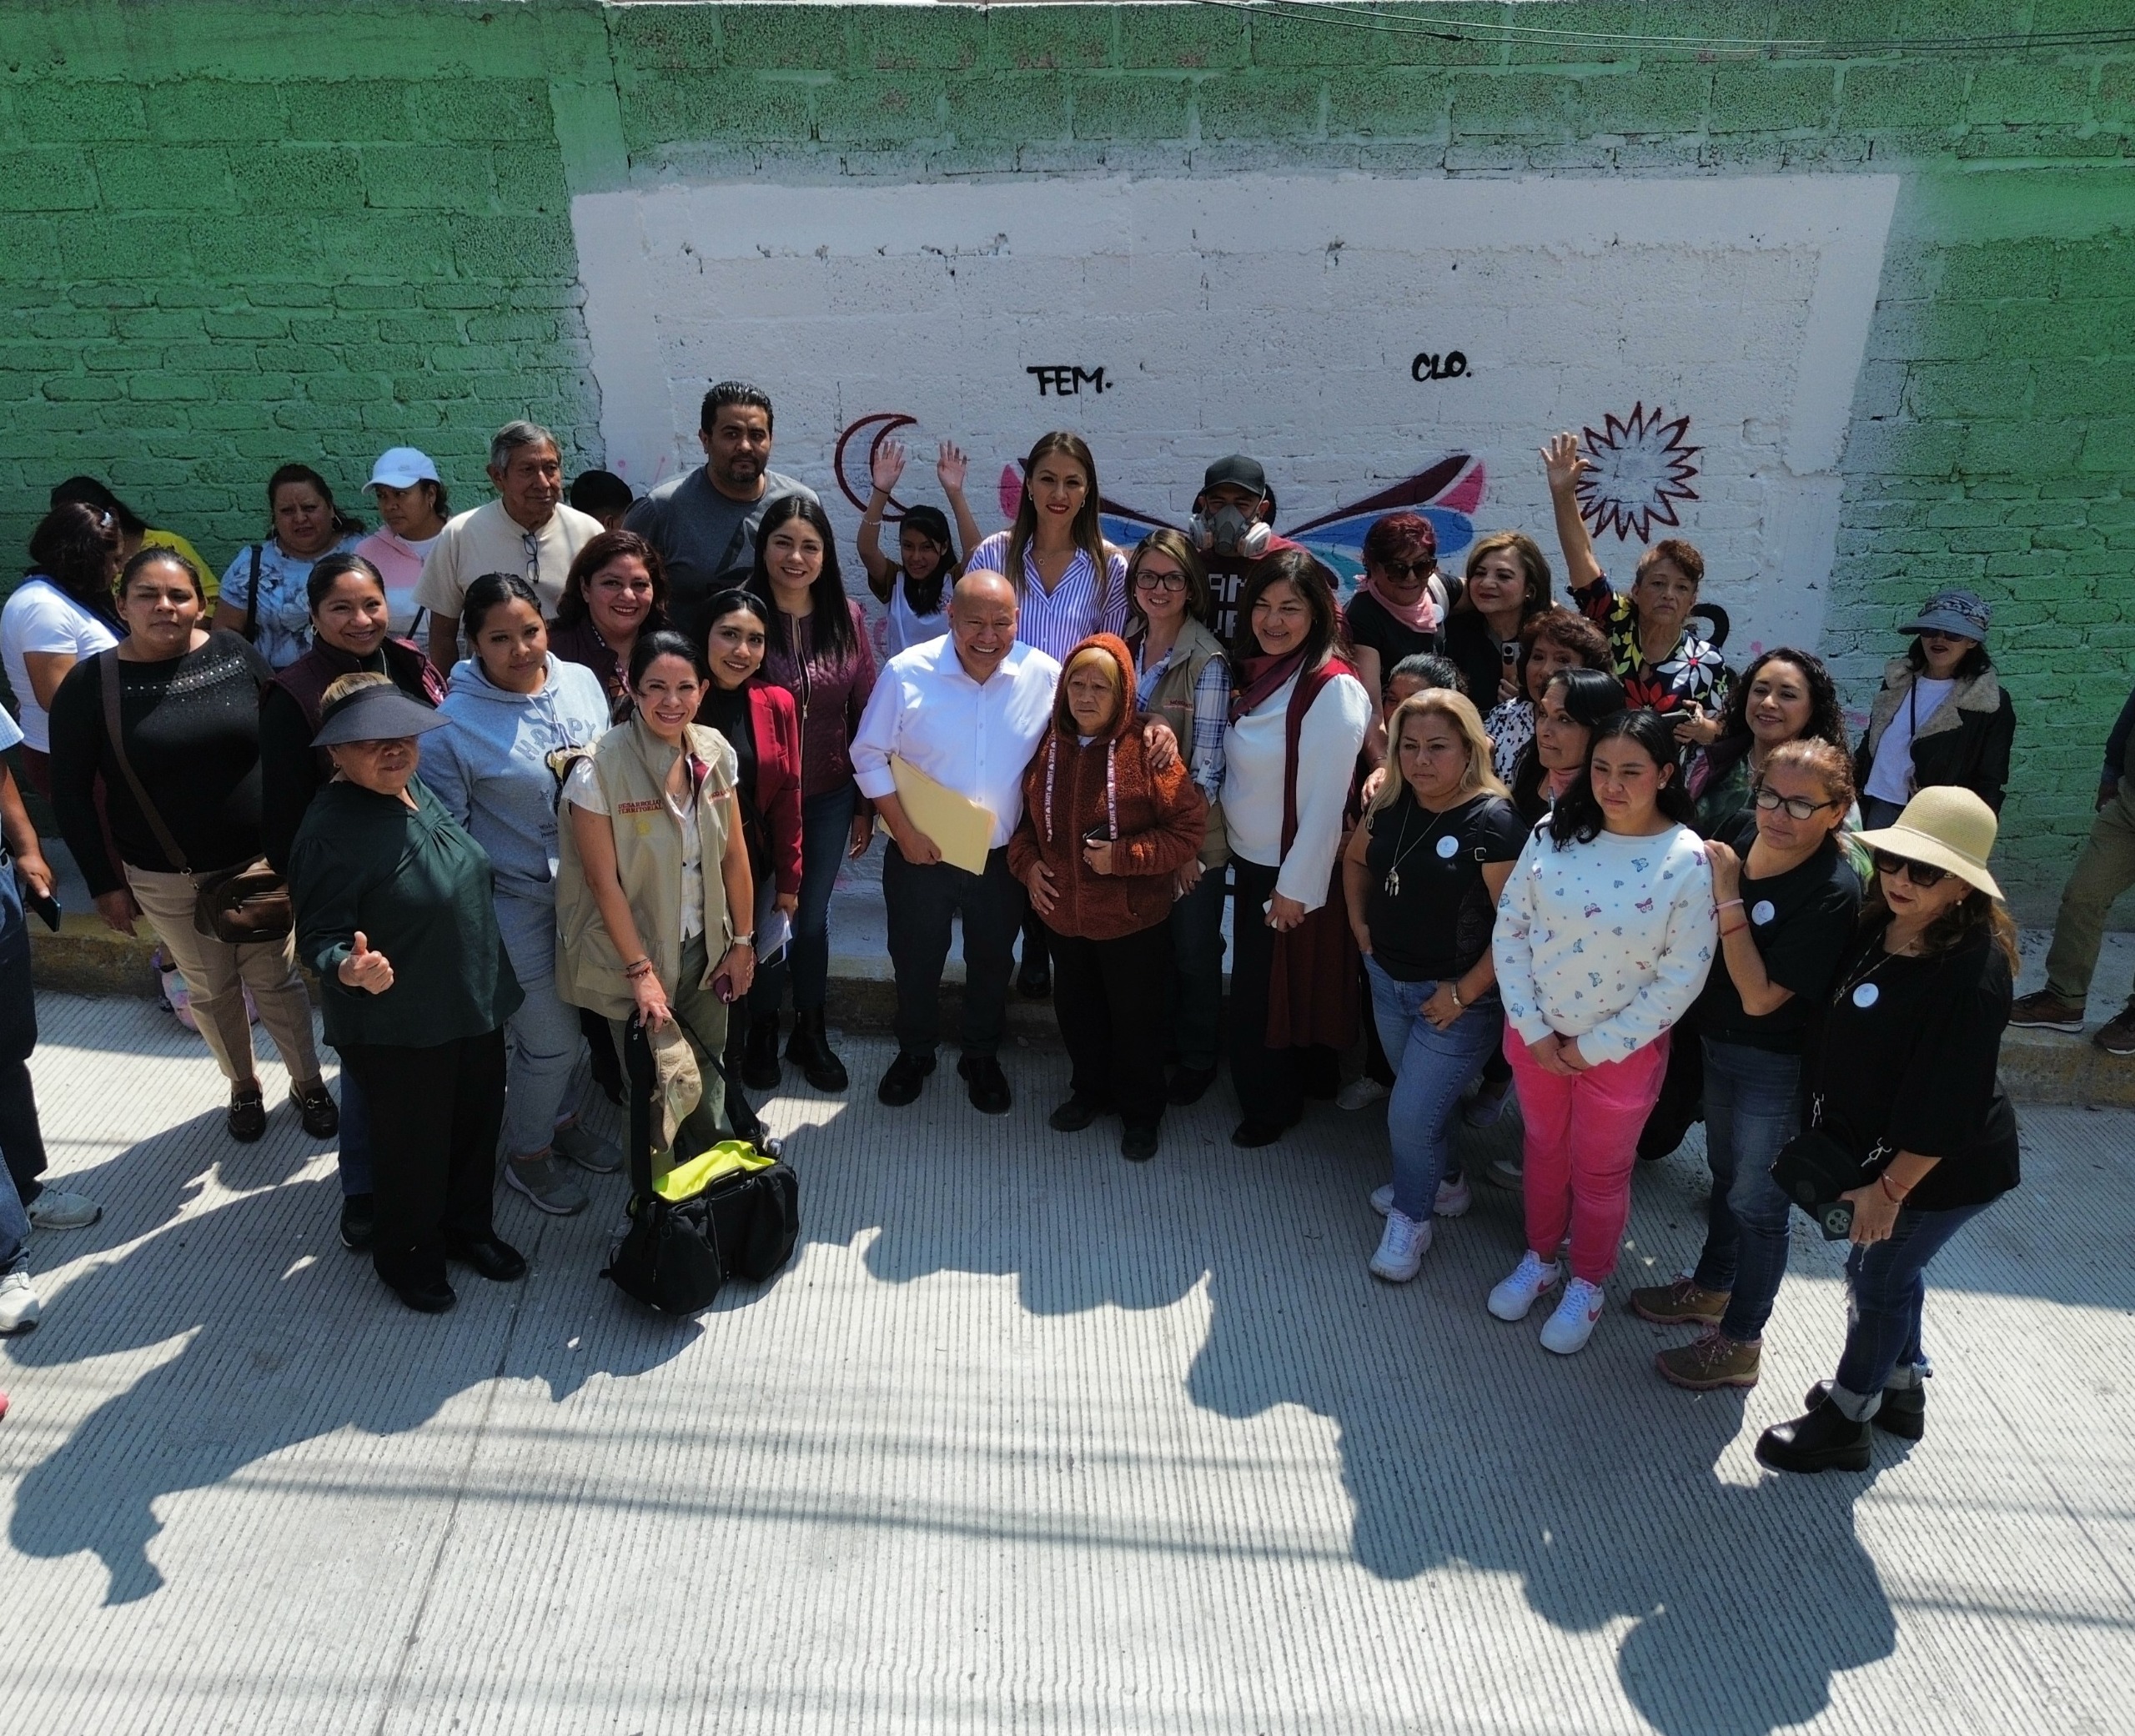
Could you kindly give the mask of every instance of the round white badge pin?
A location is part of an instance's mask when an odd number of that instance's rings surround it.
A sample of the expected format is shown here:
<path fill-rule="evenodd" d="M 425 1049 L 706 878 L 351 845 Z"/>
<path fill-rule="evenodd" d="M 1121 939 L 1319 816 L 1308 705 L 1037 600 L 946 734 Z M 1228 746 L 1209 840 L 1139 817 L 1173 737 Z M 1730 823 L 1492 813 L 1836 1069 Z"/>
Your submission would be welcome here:
<path fill-rule="evenodd" d="M 1451 860 L 1457 853 L 1459 846 L 1457 840 L 1450 835 L 1439 837 L 1435 845 L 1435 851 L 1439 857 L 1444 860 Z"/>
<path fill-rule="evenodd" d="M 1863 982 L 1855 988 L 1851 998 L 1856 1007 L 1865 1010 L 1872 1007 L 1879 999 L 1879 988 L 1873 982 Z"/>
<path fill-rule="evenodd" d="M 1767 925 L 1776 918 L 1776 908 L 1770 901 L 1760 901 L 1752 908 L 1750 913 L 1752 922 L 1761 926 Z"/>

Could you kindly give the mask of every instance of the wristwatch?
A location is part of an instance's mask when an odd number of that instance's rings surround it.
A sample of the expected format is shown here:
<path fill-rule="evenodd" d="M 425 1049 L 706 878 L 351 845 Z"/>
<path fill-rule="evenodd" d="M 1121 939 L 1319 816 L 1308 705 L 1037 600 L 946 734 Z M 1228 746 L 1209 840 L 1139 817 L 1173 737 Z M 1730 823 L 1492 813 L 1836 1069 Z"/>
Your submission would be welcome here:
<path fill-rule="evenodd" d="M 739 934 L 733 936 L 731 945 L 737 946 L 745 946 L 752 947 L 754 940 L 753 932 L 745 934 Z"/>

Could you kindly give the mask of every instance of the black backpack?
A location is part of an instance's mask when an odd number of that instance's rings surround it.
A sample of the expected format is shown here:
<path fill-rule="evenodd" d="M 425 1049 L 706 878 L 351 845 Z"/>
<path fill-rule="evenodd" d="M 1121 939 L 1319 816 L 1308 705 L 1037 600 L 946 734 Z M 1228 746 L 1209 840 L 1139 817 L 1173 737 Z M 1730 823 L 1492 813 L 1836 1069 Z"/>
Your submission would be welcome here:
<path fill-rule="evenodd" d="M 627 1229 L 613 1247 L 603 1274 L 633 1298 L 662 1313 L 693 1316 L 710 1306 L 729 1276 L 761 1282 L 789 1260 L 799 1233 L 797 1182 L 790 1167 L 747 1146 L 742 1167 L 726 1171 L 679 1199 L 655 1190 L 651 1172 L 652 1119 L 656 1080 L 650 1041 L 635 1015 L 628 1024 L 625 1045 L 630 1121 L 631 1193 Z M 701 1055 L 699 1060 L 719 1071 L 717 1060 Z"/>

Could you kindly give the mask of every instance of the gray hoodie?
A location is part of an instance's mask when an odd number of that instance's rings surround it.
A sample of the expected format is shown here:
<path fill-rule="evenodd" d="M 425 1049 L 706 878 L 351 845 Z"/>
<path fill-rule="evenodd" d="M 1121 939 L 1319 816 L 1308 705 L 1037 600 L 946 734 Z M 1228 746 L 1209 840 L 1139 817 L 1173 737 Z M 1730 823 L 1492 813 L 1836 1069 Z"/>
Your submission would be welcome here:
<path fill-rule="evenodd" d="M 590 746 L 609 727 L 609 703 L 599 680 L 587 668 L 550 655 L 548 679 L 539 693 L 512 693 L 490 683 L 476 660 L 464 660 L 455 667 L 440 711 L 451 725 L 422 738 L 419 776 L 449 811 L 480 843 L 492 860 L 500 895 L 552 902 L 559 855 L 557 797 L 560 784 L 547 761 L 556 749 Z"/>

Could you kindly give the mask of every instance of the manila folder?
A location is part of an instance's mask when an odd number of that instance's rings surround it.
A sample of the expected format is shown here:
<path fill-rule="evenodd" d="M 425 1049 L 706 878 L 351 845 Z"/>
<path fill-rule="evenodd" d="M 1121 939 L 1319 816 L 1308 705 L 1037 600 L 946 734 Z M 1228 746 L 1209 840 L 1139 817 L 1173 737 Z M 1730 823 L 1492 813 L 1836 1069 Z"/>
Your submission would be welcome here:
<path fill-rule="evenodd" d="M 975 875 L 984 873 L 994 821 L 989 810 L 939 783 L 899 756 L 892 755 L 889 760 L 900 801 L 914 827 L 933 840 L 945 861 Z"/>

